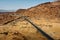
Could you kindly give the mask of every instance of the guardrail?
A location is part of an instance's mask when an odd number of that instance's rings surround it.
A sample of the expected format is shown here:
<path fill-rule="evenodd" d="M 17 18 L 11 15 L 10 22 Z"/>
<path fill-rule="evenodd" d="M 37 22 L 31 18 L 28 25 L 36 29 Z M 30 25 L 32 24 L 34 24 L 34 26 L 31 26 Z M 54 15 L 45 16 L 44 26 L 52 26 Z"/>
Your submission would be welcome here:
<path fill-rule="evenodd" d="M 53 38 L 46 33 L 40 28 L 37 27 L 39 26 L 37 26 L 31 21 L 25 17 L 24 18 L 24 19 L 34 26 L 39 32 L 49 40 L 55 40 Z"/>

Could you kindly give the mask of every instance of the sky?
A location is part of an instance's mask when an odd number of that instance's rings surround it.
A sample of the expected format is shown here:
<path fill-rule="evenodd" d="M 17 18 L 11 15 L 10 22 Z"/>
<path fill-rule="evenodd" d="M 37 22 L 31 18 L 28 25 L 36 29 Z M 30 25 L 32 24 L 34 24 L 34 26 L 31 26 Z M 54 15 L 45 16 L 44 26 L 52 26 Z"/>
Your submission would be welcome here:
<path fill-rule="evenodd" d="M 9 10 L 13 10 L 22 9 L 26 9 L 37 5 L 42 3 L 54 1 L 52 0 L 0 0 L 0 9 Z"/>

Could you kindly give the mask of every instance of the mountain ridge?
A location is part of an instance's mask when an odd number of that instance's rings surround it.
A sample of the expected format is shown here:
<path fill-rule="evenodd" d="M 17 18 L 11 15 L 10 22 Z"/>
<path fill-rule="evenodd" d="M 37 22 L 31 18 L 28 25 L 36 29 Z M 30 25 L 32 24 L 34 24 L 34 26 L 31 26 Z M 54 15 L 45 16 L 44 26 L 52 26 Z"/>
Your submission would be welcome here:
<path fill-rule="evenodd" d="M 8 10 L 0 9 L 0 12 L 16 12 L 13 10 Z"/>
<path fill-rule="evenodd" d="M 54 19 L 59 20 L 60 20 L 60 10 L 59 12 L 60 8 L 60 2 L 49 2 L 41 4 L 40 4 L 36 6 L 32 7 L 28 9 L 19 9 L 15 12 L 0 12 L 0 19 L 1 23 L 0 21 L 1 24 L 5 22 L 6 21 L 12 20 L 13 18 L 13 20 L 18 16 L 16 15 L 29 16 L 31 18 L 36 18 L 34 19 L 38 18 L 37 19 L 43 18 L 52 20 L 52 19 L 56 20 Z M 15 15 L 16 16 L 11 16 L 11 15 Z M 3 21 L 3 19 L 4 19 L 4 20 Z"/>
<path fill-rule="evenodd" d="M 25 10 L 24 14 L 22 11 L 21 14 L 24 15 L 31 16 L 32 15 L 33 16 L 37 16 L 41 17 L 50 18 L 54 19 L 55 18 L 59 18 L 60 16 L 60 10 L 59 12 L 60 8 L 60 2 L 56 1 L 57 2 L 49 2 L 40 4 L 36 6 L 30 8 L 26 10 Z M 20 13 L 18 10 L 16 13 Z M 29 15 L 29 14 L 30 14 L 31 15 Z"/>

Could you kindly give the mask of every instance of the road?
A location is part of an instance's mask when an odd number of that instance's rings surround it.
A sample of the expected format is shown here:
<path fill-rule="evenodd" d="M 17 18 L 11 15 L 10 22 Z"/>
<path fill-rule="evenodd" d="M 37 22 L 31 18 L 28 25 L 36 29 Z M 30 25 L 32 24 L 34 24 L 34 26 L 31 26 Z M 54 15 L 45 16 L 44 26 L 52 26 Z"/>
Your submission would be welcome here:
<path fill-rule="evenodd" d="M 7 22 L 2 25 L 5 25 L 13 21 L 18 20 L 18 19 L 23 18 L 27 21 L 32 25 L 34 25 L 32 26 L 38 30 L 38 32 L 39 32 L 49 40 L 53 40 L 55 39 L 50 36 L 40 28 L 37 28 L 39 27 L 35 25 L 32 21 L 27 18 L 29 17 L 23 16 L 21 17 L 19 17 L 13 20 Z"/>

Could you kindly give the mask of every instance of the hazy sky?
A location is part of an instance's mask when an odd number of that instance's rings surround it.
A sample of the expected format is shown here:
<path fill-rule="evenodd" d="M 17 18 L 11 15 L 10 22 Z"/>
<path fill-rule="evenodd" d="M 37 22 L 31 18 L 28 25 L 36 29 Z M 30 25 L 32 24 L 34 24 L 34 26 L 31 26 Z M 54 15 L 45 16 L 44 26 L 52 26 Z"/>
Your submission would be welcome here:
<path fill-rule="evenodd" d="M 51 1 L 53 0 L 0 0 L 0 9 L 13 10 L 21 9 L 24 8 L 28 8 L 42 3 Z"/>

